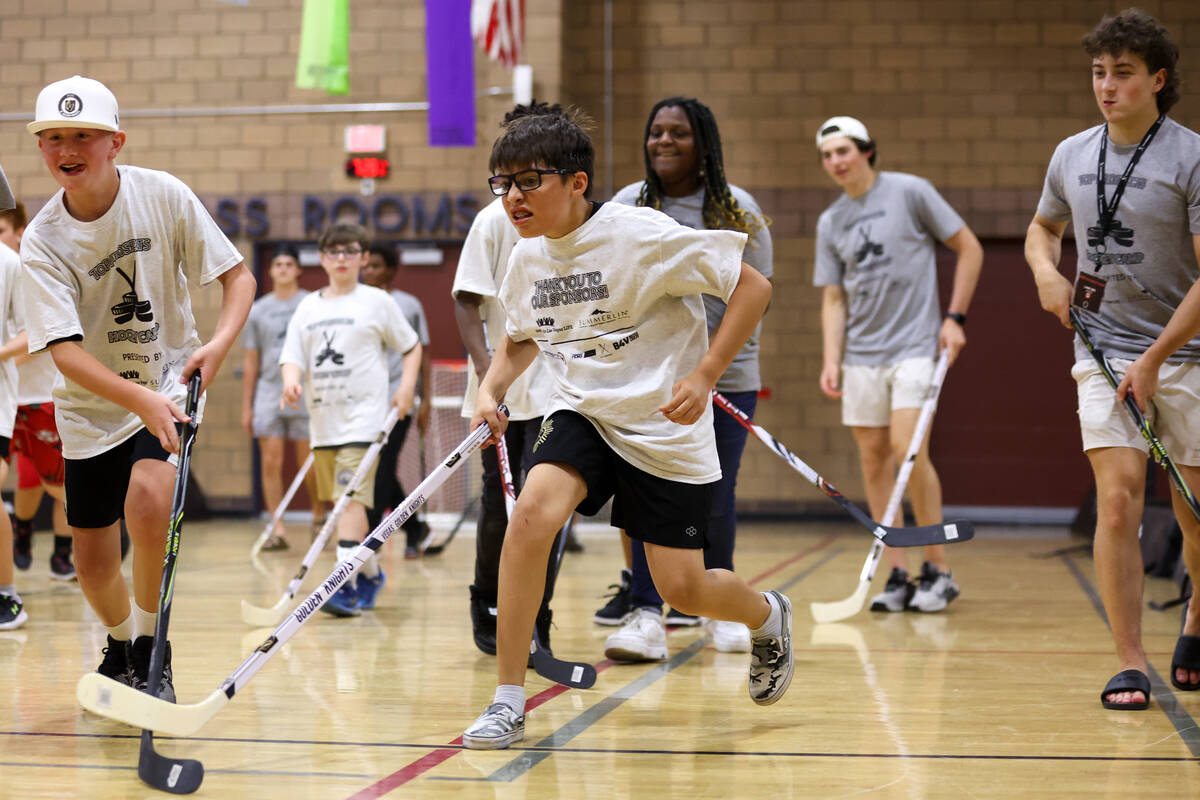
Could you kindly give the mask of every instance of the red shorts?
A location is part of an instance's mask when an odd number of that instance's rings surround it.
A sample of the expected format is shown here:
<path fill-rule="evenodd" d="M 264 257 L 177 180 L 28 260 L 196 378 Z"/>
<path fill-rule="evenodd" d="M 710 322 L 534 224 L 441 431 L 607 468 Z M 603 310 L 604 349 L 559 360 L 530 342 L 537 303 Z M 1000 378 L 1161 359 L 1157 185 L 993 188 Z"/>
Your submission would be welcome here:
<path fill-rule="evenodd" d="M 12 452 L 19 454 L 17 465 L 19 476 L 19 488 L 31 488 L 42 482 L 61 486 L 64 481 L 64 464 L 60 440 L 55 421 L 53 403 L 18 406 L 12 439 Z"/>

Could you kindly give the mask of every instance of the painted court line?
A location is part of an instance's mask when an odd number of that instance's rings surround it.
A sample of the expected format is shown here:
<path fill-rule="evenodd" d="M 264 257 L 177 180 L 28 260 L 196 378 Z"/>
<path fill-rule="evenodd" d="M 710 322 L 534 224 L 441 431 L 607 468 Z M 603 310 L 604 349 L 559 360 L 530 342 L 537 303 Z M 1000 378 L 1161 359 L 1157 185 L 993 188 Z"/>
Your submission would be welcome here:
<path fill-rule="evenodd" d="M 347 800 L 373 800 L 407 783 L 447 760 L 462 750 L 460 735 L 446 747 L 437 749 L 353 795 Z M 754 585 L 790 565 L 829 546 L 837 538 L 831 534 L 810 547 L 800 551 L 782 562 L 752 578 L 749 583 Z M 682 663 L 700 651 L 708 637 L 703 637 L 665 664 L 658 665 L 647 674 L 655 673 L 659 678 L 669 670 L 662 670 L 687 653 L 691 654 L 677 663 Z M 567 687 L 556 685 L 530 698 L 526 705 L 526 712 L 566 691 Z M 781 588 L 785 588 L 797 582 L 841 551 L 828 554 L 825 558 Z M 598 673 L 615 663 L 607 660 L 595 665 Z M 527 764 L 521 774 L 543 759 Z M 604 713 L 624 702 L 624 698 L 607 709 Z M 493 780 L 493 776 L 485 779 L 458 779 L 463 780 Z M 523 754 L 511 763 L 521 762 Z M 546 740 L 556 740 L 554 733 Z M 604 714 L 598 714 L 589 725 Z M 570 740 L 576 733 L 562 741 Z M 502 772 L 508 767 L 503 767 L 497 772 Z M 513 775 L 508 781 L 518 776 Z"/>
<path fill-rule="evenodd" d="M 1165 682 L 1153 666 L 1148 663 L 1147 667 L 1152 689 L 1153 698 L 1175 728 L 1183 742 L 1194 756 L 1200 756 L 1200 732 L 1195 721 L 1179 702 L 1169 684 Z M 1100 596 L 1087 577 L 1067 554 L 1062 554 L 1059 559 L 1065 564 L 1089 599 L 1098 614 L 1108 627 L 1109 622 Z"/>

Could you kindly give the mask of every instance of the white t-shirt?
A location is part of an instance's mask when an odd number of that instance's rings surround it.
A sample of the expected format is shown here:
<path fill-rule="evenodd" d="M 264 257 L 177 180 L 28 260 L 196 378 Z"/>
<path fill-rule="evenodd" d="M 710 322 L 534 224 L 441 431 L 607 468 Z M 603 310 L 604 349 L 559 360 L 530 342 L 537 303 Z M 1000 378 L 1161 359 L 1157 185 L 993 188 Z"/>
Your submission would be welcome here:
<path fill-rule="evenodd" d="M 479 310 L 486 329 L 489 353 L 494 353 L 505 333 L 505 313 L 497 297 L 508 270 L 509 256 L 513 248 L 521 238 L 507 217 L 502 199 L 498 198 L 479 212 L 472 223 L 460 255 L 451 294 L 462 292 L 474 293 L 484 298 Z M 504 399 L 511 420 L 527 420 L 542 416 L 542 412 L 549 389 L 550 377 L 541 359 L 537 359 L 509 388 Z M 478 384 L 473 363 L 468 357 L 468 383 L 461 414 L 469 419 L 474 414 Z"/>
<path fill-rule="evenodd" d="M 53 389 L 59 377 L 59 373 L 49 352 L 43 352 L 29 360 L 16 366 L 18 382 L 17 395 L 17 407 L 35 404 L 51 402 Z M 6 326 L 7 338 L 12 338 L 25 329 L 23 306 L 20 296 L 20 278 L 18 274 L 16 281 L 17 299 L 14 303 L 13 313 Z M 19 265 L 19 255 L 13 252 Z"/>
<path fill-rule="evenodd" d="M 683 483 L 709 483 L 721 477 L 714 437 L 711 404 L 706 403 L 702 417 L 690 426 L 672 422 L 656 409 L 670 401 L 674 384 L 692 372 L 708 350 L 706 314 L 700 293 L 713 294 L 727 302 L 739 280 L 746 235 L 734 231 L 689 229 L 656 210 L 605 203 L 580 227 L 563 237 L 524 239 L 515 246 L 499 297 L 508 314 L 507 333 L 514 341 L 535 340 L 555 380 L 543 413 L 547 416 L 559 409 L 571 409 L 587 417 L 619 456 L 647 473 Z"/>
<path fill-rule="evenodd" d="M 310 418 L 310 442 L 312 447 L 333 447 L 374 442 L 389 407 L 387 349 L 408 353 L 418 342 L 417 335 L 403 317 L 396 303 L 382 290 L 358 283 L 351 293 L 325 298 L 326 289 L 307 295 L 297 308 L 289 323 L 279 363 L 298 365 L 304 373 L 304 395 Z"/>
<path fill-rule="evenodd" d="M 187 286 L 193 281 L 203 287 L 242 262 L 242 256 L 220 230 L 192 190 L 167 172 L 119 165 L 120 187 L 111 208 L 97 220 L 86 222 L 75 219 L 67 210 L 61 190 L 45 204 L 26 229 L 21 246 L 22 279 L 30 353 L 58 340 L 81 336 L 84 350 L 120 376 L 163 394 L 183 408 L 187 388 L 179 381 L 185 361 L 200 345 Z M 136 433 L 144 425 L 135 414 L 66 380 L 54 390 L 56 418 L 65 458 L 82 459 L 101 454 Z"/>
<path fill-rule="evenodd" d="M 18 320 L 20 297 L 18 282 L 21 271 L 20 257 L 8 247 L 0 245 L 0 318 L 10 321 Z M 15 421 L 18 398 L 18 379 L 16 367 L 12 359 L 8 359 L 0 363 L 0 436 L 11 438 Z M 0 330 L 7 330 L 7 326 L 2 326 Z"/>

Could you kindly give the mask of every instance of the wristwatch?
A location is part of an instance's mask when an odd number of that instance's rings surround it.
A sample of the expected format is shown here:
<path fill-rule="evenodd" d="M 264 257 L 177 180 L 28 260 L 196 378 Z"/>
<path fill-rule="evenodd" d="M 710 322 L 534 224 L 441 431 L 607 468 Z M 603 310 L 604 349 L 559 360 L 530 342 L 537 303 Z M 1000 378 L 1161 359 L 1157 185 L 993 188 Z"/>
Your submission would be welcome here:
<path fill-rule="evenodd" d="M 961 327 L 965 328 L 966 314 L 952 312 L 946 314 L 946 317 L 956 322 Z"/>

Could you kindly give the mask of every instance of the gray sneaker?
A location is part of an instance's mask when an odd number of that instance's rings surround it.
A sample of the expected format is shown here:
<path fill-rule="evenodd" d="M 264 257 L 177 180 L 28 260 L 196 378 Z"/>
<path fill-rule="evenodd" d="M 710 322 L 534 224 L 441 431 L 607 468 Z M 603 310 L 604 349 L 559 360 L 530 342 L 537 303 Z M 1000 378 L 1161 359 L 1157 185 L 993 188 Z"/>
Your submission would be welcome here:
<path fill-rule="evenodd" d="M 462 735 L 462 744 L 469 749 L 506 749 L 513 743 L 523 740 L 525 719 L 524 715 L 518 715 L 508 706 L 502 703 L 494 703 L 488 707 Z"/>
<path fill-rule="evenodd" d="M 759 705 L 773 704 L 783 696 L 790 684 L 794 670 L 794 654 L 792 648 L 792 615 L 791 604 L 787 597 L 776 591 L 764 592 L 771 603 L 779 608 L 781 613 L 781 636 L 753 638 L 752 644 L 748 686 L 751 699 Z"/>
<path fill-rule="evenodd" d="M 943 610 L 961 593 L 950 571 L 941 572 L 931 562 L 924 562 L 917 587 L 908 604 L 908 609 L 926 612 L 935 612 Z"/>
<path fill-rule="evenodd" d="M 870 610 L 877 612 L 901 612 L 907 609 L 916 589 L 915 585 L 910 581 L 907 571 L 898 567 L 893 567 L 883 591 L 871 599 Z"/>

